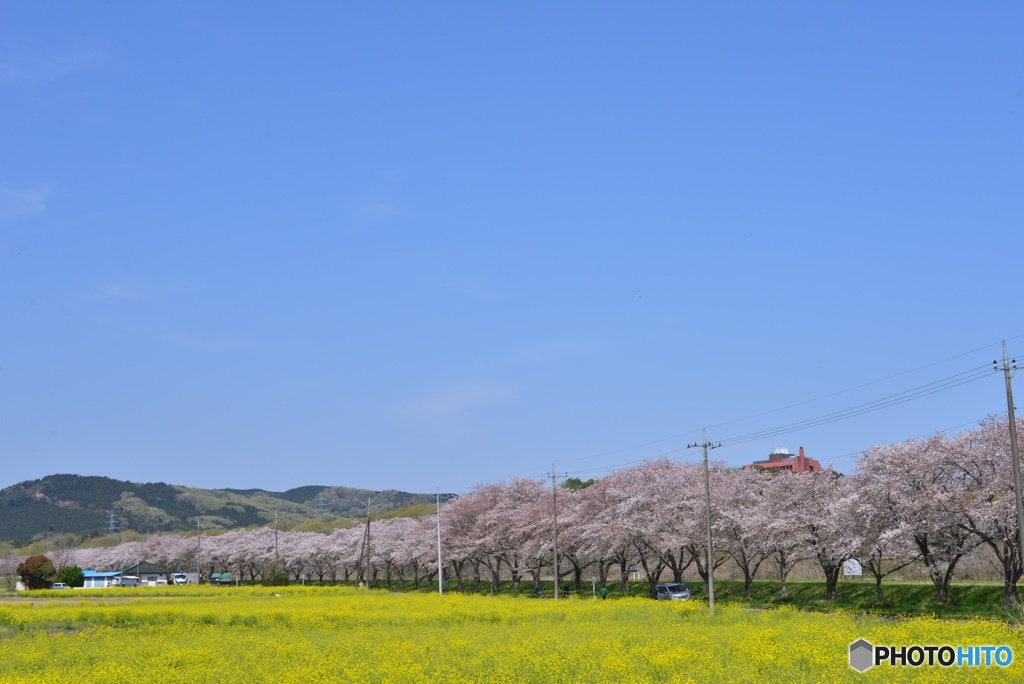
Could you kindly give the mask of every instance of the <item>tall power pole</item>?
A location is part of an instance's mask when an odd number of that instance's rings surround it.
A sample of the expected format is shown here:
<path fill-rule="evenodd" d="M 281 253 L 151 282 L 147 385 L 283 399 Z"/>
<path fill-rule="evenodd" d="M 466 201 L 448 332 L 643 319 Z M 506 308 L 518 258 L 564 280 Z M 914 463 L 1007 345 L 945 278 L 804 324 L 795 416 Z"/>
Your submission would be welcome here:
<path fill-rule="evenodd" d="M 437 540 L 438 572 L 438 585 L 439 595 L 443 595 L 444 576 L 442 558 L 441 533 L 440 503 L 439 500 L 439 488 L 436 495 L 437 515 Z"/>
<path fill-rule="evenodd" d="M 278 538 L 278 512 L 279 511 L 275 510 L 275 525 L 274 529 L 275 551 L 275 561 L 274 566 L 275 580 L 276 582 L 276 575 L 278 572 L 279 555 Z"/>
<path fill-rule="evenodd" d="M 369 570 L 371 558 L 370 541 L 371 499 L 368 497 L 367 508 L 366 526 L 364 532 L 357 576 L 357 582 L 362 583 L 365 588 L 369 588 L 370 580 L 370 574 Z"/>
<path fill-rule="evenodd" d="M 560 475 L 556 474 L 555 465 L 553 462 L 550 476 L 552 485 L 552 504 L 553 548 L 554 586 L 554 598 L 559 599 L 559 585 L 560 579 L 557 540 L 557 509 L 556 494 L 557 488 L 556 484 L 559 477 L 565 478 L 566 474 Z"/>
<path fill-rule="evenodd" d="M 202 567 L 201 564 L 201 521 L 197 521 L 197 554 L 196 558 L 197 568 L 196 583 L 197 585 L 201 584 Z"/>
<path fill-rule="evenodd" d="M 1018 538 L 1021 566 L 1024 567 L 1024 502 L 1022 502 L 1021 472 L 1015 416 L 1012 392 L 1011 373 L 1016 371 L 1016 363 L 1015 359 L 1011 362 L 1008 358 L 1006 340 L 1002 341 L 1003 354 L 1003 364 L 1001 370 L 997 362 L 993 362 L 996 369 L 1004 371 L 1008 410 L 1008 417 L 1014 478 L 1015 499 L 1018 525 Z"/>
<path fill-rule="evenodd" d="M 706 435 L 706 427 L 703 431 L 702 443 L 690 443 L 687 448 L 702 447 L 703 451 L 703 463 L 705 494 L 707 545 L 708 598 L 710 612 L 713 613 L 715 600 L 714 595 L 713 570 L 714 570 L 712 536 L 708 456 L 708 450 L 720 447 L 722 443 L 708 443 Z"/>

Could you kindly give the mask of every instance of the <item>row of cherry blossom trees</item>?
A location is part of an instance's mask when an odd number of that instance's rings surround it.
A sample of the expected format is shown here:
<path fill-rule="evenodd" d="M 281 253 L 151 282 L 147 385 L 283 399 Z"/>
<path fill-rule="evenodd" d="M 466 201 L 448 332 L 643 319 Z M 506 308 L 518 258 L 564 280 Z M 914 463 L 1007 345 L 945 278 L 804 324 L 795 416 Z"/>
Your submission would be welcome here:
<path fill-rule="evenodd" d="M 1007 422 L 992 417 L 967 432 L 876 447 L 860 455 L 855 473 L 845 478 L 830 470 L 797 475 L 750 469 L 711 468 L 713 565 L 733 564 L 743 578 L 747 597 L 759 568 L 772 566 L 786 596 L 788 575 L 799 561 L 820 565 L 829 599 L 833 601 L 844 562 L 855 557 L 874 578 L 879 602 L 884 602 L 882 579 L 912 563 L 922 564 L 935 587 L 937 602 L 946 603 L 956 564 L 980 544 L 988 547 L 1002 568 L 1005 603 L 1016 606 L 1016 585 L 1021 573 Z M 442 508 L 441 531 L 446 577 L 462 589 L 468 582 L 478 589 L 485 580 L 496 591 L 499 578 L 509 577 L 517 589 L 525 577 L 536 583 L 553 569 L 553 515 L 557 512 L 560 581 L 571 580 L 578 590 L 585 572 L 597 576 L 602 586 L 616 577 L 626 593 L 630 571 L 642 571 L 653 594 L 655 584 L 668 576 L 679 582 L 690 567 L 706 584 L 708 577 L 703 475 L 701 466 L 660 459 L 619 470 L 578 491 L 559 489 L 556 496 L 538 480 L 526 479 L 479 485 Z M 437 573 L 436 520 L 431 518 L 383 520 L 372 524 L 368 568 L 361 526 L 326 533 L 270 530 L 239 530 L 201 538 L 158 534 L 141 541 L 75 551 L 75 562 L 82 567 L 119 568 L 143 559 L 173 568 L 231 571 L 244 580 L 257 581 L 274 565 L 291 576 L 326 581 L 349 580 L 362 573 L 372 581 L 425 583 L 435 581 Z"/>

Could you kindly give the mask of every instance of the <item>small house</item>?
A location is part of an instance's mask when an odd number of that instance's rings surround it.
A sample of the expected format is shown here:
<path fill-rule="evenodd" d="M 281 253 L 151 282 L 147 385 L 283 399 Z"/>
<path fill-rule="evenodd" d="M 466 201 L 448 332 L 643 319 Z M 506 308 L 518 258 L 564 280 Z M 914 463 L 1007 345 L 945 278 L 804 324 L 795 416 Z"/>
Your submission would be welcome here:
<path fill-rule="evenodd" d="M 117 571 L 111 572 L 98 572 L 94 570 L 88 569 L 83 571 L 84 581 L 83 588 L 104 588 L 113 586 L 117 586 L 120 582 L 121 572 Z"/>
<path fill-rule="evenodd" d="M 164 568 L 144 561 L 141 561 L 121 569 L 119 573 L 124 576 L 134 576 L 138 578 L 138 583 L 143 586 L 155 586 L 158 584 L 168 584 L 170 572 Z"/>

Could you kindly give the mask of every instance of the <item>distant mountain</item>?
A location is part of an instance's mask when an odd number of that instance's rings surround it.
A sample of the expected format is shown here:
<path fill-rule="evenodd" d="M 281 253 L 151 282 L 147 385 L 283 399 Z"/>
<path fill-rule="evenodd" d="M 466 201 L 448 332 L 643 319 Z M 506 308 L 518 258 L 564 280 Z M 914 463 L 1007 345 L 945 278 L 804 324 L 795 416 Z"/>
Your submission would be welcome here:
<path fill-rule="evenodd" d="M 24 544 L 41 537 L 62 533 L 89 535 L 106 533 L 113 519 L 118 531 L 132 530 L 143 533 L 192 529 L 200 522 L 205 529 L 227 529 L 272 523 L 277 515 L 281 524 L 291 526 L 317 521 L 365 516 L 368 498 L 374 516 L 405 507 L 434 502 L 434 494 L 415 494 L 393 490 L 379 491 L 328 486 L 306 486 L 279 492 L 256 489 L 231 489 L 211 490 L 159 483 L 135 483 L 104 477 L 61 474 L 15 484 L 0 491 L 0 540 Z M 451 495 L 442 495 L 443 501 Z"/>

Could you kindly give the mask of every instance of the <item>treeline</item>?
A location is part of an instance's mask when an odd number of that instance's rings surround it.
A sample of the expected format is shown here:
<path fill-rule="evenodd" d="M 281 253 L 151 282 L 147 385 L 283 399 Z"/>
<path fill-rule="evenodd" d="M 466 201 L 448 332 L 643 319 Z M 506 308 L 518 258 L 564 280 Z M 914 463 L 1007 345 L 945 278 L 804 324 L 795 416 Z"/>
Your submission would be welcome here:
<path fill-rule="evenodd" d="M 1015 606 L 1021 563 L 1007 422 L 993 417 L 968 432 L 876 447 L 858 456 L 856 471 L 846 478 L 830 470 L 799 475 L 713 465 L 710 472 L 714 568 L 731 563 L 743 578 L 746 595 L 757 572 L 766 563 L 775 569 L 785 598 L 787 577 L 797 563 L 810 561 L 821 567 L 828 599 L 834 600 L 844 561 L 856 558 L 875 583 L 878 602 L 884 602 L 883 579 L 913 563 L 923 565 L 934 586 L 936 602 L 945 605 L 956 565 L 975 548 L 985 544 L 1000 567 L 1006 605 Z M 533 478 L 479 485 L 442 507 L 441 531 L 445 576 L 459 587 L 489 582 L 496 588 L 501 577 L 511 577 L 513 584 L 552 576 L 553 543 L 552 516 L 557 510 L 559 577 L 580 585 L 584 576 L 596 575 L 601 586 L 613 580 L 627 593 L 630 571 L 642 572 L 652 593 L 656 583 L 693 570 L 706 583 L 709 576 L 702 467 L 661 459 L 622 469 L 587 486 L 553 492 Z M 259 581 L 274 566 L 294 579 L 344 580 L 433 582 L 437 574 L 437 529 L 434 517 L 396 518 L 371 524 L 368 548 L 363 526 L 319 532 L 278 532 L 268 527 L 201 537 L 164 535 L 105 548 L 76 550 L 67 560 L 85 568 L 121 568 L 142 558 L 175 569 L 231 571 L 244 580 Z"/>

